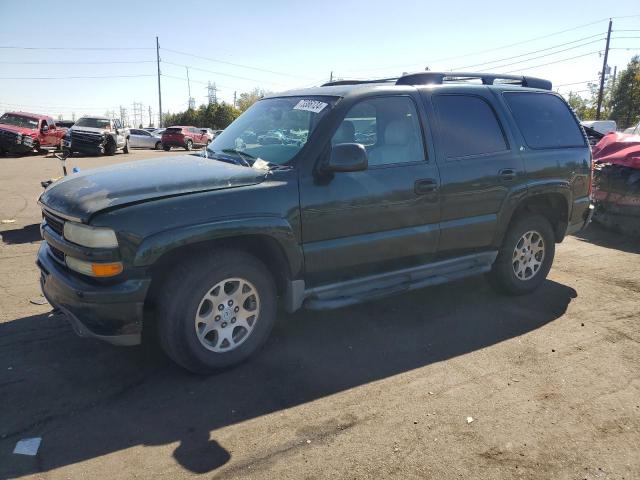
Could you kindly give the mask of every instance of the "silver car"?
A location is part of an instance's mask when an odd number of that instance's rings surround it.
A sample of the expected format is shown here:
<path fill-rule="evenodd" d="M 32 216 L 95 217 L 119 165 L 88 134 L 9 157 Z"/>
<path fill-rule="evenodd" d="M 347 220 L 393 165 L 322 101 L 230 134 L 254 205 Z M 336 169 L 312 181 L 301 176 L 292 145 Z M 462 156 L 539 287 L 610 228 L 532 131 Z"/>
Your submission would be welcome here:
<path fill-rule="evenodd" d="M 149 132 L 145 130 L 139 129 L 130 129 L 129 147 L 134 148 L 147 148 L 159 150 L 162 149 L 161 137 L 154 132 Z"/>

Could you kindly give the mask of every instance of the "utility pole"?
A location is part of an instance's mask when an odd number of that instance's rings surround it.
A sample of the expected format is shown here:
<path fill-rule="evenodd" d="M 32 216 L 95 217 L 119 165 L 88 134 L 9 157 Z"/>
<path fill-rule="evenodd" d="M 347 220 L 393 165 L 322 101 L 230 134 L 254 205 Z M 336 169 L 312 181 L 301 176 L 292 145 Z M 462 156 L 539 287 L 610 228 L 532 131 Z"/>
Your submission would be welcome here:
<path fill-rule="evenodd" d="M 600 85 L 598 95 L 596 115 L 596 120 L 600 119 L 604 88 L 605 77 L 607 68 L 607 63 L 609 50 L 610 40 L 612 28 L 612 20 L 610 19 L 609 21 L 607 37 L 602 70 L 601 72 Z"/>
<path fill-rule="evenodd" d="M 207 92 L 208 102 L 210 105 L 213 104 L 217 104 L 217 89 L 215 83 L 212 84 L 209 80 L 207 87 Z"/>
<path fill-rule="evenodd" d="M 148 108 L 149 122 L 149 127 L 152 127 L 153 125 L 152 118 L 152 114 L 151 107 L 150 104 Z"/>
<path fill-rule="evenodd" d="M 162 127 L 162 107 L 161 92 L 160 67 L 159 44 L 159 40 L 157 35 L 156 40 L 157 62 L 157 69 L 158 89 L 159 111 L 159 115 L 158 128 Z"/>
<path fill-rule="evenodd" d="M 330 77 L 329 82 L 333 82 L 333 71 L 330 72 Z"/>
<path fill-rule="evenodd" d="M 195 99 L 192 98 L 190 88 L 190 84 L 189 71 L 188 67 L 184 67 L 186 68 L 187 79 L 188 85 L 188 109 L 194 109 L 195 107 Z"/>
<path fill-rule="evenodd" d="M 233 103 L 233 107 L 236 108 L 237 100 L 237 99 L 236 95 L 237 91 L 234 91 Z"/>

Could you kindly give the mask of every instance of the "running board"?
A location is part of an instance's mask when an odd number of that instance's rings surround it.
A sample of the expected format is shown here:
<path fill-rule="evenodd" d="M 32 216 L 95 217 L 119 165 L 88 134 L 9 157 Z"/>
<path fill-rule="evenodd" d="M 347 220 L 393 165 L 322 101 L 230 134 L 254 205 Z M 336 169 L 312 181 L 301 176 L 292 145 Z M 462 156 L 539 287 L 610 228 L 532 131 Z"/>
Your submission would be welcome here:
<path fill-rule="evenodd" d="M 312 288 L 304 292 L 304 307 L 309 309 L 320 310 L 339 308 L 364 302 L 433 285 L 441 284 L 490 271 L 492 265 L 498 253 L 497 251 L 489 251 L 427 264 L 382 274 L 374 275 Z"/>

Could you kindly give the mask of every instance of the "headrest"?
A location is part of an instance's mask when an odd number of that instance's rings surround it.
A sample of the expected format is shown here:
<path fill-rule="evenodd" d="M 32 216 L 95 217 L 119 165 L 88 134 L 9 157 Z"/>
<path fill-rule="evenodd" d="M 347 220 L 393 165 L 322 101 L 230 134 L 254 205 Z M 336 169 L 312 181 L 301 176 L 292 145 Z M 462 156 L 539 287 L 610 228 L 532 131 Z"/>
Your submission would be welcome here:
<path fill-rule="evenodd" d="M 385 145 L 389 146 L 392 145 L 408 145 L 410 138 L 410 131 L 406 122 L 396 120 L 390 122 L 386 127 L 384 136 L 385 140 Z"/>
<path fill-rule="evenodd" d="M 336 132 L 334 139 L 334 143 L 351 143 L 355 142 L 355 128 L 354 123 L 348 120 L 344 120 L 341 124 Z"/>

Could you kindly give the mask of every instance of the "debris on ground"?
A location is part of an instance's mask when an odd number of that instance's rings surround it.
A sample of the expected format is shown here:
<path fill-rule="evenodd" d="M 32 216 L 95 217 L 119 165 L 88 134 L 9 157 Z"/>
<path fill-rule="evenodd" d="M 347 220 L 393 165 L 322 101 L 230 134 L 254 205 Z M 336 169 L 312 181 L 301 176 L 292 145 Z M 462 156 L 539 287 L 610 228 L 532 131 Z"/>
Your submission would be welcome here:
<path fill-rule="evenodd" d="M 43 295 L 40 296 L 36 297 L 29 300 L 30 302 L 31 303 L 37 305 L 45 305 L 49 303 Z"/>
<path fill-rule="evenodd" d="M 29 438 L 18 441 L 14 449 L 13 454 L 19 454 L 24 455 L 33 456 L 37 455 L 38 450 L 41 443 L 42 439 L 41 437 L 35 437 L 33 438 Z"/>
<path fill-rule="evenodd" d="M 606 135 L 593 147 L 594 169 L 594 197 L 596 208 L 594 214 L 594 220 L 605 227 L 629 235 L 640 236 L 640 135 L 633 135 L 614 132 Z"/>
<path fill-rule="evenodd" d="M 469 424 L 473 422 L 474 420 L 474 418 L 470 416 L 467 416 L 466 418 L 467 424 Z"/>
<path fill-rule="evenodd" d="M 14 219 L 5 219 L 1 220 L 1 223 L 4 224 L 8 224 L 15 223 L 16 220 Z"/>

